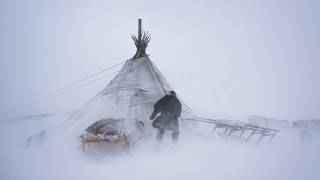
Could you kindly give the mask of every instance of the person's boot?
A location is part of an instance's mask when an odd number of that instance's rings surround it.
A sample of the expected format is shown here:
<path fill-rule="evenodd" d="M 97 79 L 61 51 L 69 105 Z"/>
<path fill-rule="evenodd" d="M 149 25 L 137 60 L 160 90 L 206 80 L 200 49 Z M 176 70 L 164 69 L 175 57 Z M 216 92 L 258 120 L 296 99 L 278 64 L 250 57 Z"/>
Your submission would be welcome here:
<path fill-rule="evenodd" d="M 178 140 L 179 135 L 179 131 L 174 131 L 172 134 L 172 141 L 176 143 Z"/>
<path fill-rule="evenodd" d="M 157 142 L 161 143 L 162 141 L 165 130 L 161 128 L 158 128 L 157 132 L 156 137 Z"/>

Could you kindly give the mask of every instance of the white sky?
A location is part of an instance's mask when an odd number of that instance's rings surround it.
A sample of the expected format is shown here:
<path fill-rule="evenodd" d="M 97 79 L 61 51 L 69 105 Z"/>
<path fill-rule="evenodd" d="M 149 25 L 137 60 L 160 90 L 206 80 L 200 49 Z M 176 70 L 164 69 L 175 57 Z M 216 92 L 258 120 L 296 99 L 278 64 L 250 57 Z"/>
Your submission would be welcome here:
<path fill-rule="evenodd" d="M 216 1 L 139 1 L 79 0 L 75 1 L 15 0 L 1 0 L 0 5 L 0 69 L 1 95 L 0 112 L 4 118 L 44 112 L 68 112 L 80 107 L 104 87 L 110 79 L 105 79 L 96 83 L 55 99 L 49 102 L 36 105 L 28 103 L 32 100 L 43 96 L 81 78 L 132 57 L 136 51 L 129 34 L 137 32 L 137 18 L 143 18 L 143 28 L 152 33 L 152 39 L 147 50 L 154 62 L 177 92 L 194 111 L 202 116 L 246 119 L 250 114 L 258 114 L 276 118 L 293 120 L 320 117 L 320 87 L 319 82 L 320 70 L 320 14 L 318 1 L 294 1 L 284 0 L 252 1 L 226 0 Z"/>

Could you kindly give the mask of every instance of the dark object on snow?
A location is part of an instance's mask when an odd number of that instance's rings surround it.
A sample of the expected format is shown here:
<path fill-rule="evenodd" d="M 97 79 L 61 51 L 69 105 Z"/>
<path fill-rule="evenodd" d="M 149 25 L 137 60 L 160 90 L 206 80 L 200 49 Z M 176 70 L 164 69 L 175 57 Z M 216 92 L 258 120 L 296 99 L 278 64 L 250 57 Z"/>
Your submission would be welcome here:
<path fill-rule="evenodd" d="M 156 137 L 158 141 L 161 141 L 163 137 L 164 133 L 166 129 L 172 131 L 173 131 L 172 136 L 173 141 L 177 141 L 179 134 L 179 127 L 178 118 L 181 114 L 181 110 L 182 106 L 179 100 L 177 99 L 176 94 L 174 91 L 170 91 L 170 95 L 166 95 L 155 103 L 154 107 L 154 111 L 151 116 L 150 119 L 152 120 L 156 117 L 158 113 L 162 114 L 156 118 L 152 123 L 152 127 L 158 128 L 157 135 Z"/>
<path fill-rule="evenodd" d="M 138 121 L 137 119 L 136 124 L 136 126 L 139 131 L 143 132 L 145 129 L 145 125 L 142 121 Z"/>
<path fill-rule="evenodd" d="M 123 121 L 123 119 L 119 119 L 107 118 L 109 119 L 104 119 L 97 121 L 88 127 L 85 131 L 89 133 L 96 134 L 94 135 L 101 134 L 105 134 L 110 135 L 119 134 L 120 132 Z"/>

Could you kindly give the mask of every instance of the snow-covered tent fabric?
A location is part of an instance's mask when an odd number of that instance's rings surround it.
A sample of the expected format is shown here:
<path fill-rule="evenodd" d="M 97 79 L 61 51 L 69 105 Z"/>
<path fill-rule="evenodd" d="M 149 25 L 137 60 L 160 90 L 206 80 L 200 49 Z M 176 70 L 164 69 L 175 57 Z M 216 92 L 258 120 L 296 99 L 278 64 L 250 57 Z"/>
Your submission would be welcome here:
<path fill-rule="evenodd" d="M 146 128 L 151 128 L 149 118 L 153 110 L 153 104 L 168 92 L 173 90 L 159 70 L 151 61 L 148 56 L 140 57 L 141 58 L 127 60 L 120 71 L 108 85 L 90 101 L 86 104 L 78 111 L 72 115 L 73 126 L 80 131 L 82 131 L 98 120 L 108 118 L 121 119 L 125 120 L 126 131 L 130 132 L 136 129 L 137 122 L 143 122 L 146 126 Z M 189 117 L 193 116 L 191 109 L 182 102 L 182 117 Z"/>

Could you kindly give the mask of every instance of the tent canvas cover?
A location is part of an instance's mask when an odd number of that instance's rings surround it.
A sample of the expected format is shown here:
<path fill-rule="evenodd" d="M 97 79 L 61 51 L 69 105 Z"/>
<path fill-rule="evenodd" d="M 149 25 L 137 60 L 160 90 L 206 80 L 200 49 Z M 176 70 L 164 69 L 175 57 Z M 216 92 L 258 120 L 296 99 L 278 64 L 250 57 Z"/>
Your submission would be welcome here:
<path fill-rule="evenodd" d="M 141 23 L 139 20 L 139 31 L 138 38 L 132 36 L 133 39 L 137 48 L 137 54 L 131 59 L 127 60 L 117 75 L 110 81 L 108 85 L 91 100 L 87 103 L 78 111 L 73 114 L 71 118 L 72 120 L 72 127 L 80 133 L 84 131 L 89 126 L 98 120 L 110 118 L 124 120 L 124 130 L 128 133 L 136 131 L 137 122 L 145 124 L 145 129 L 152 129 L 149 118 L 153 110 L 154 103 L 166 94 L 173 89 L 166 80 L 159 70 L 146 54 L 145 49 L 150 39 L 150 35 L 147 33 L 142 33 L 141 28 Z M 182 117 L 189 117 L 193 116 L 191 109 L 182 102 Z"/>

